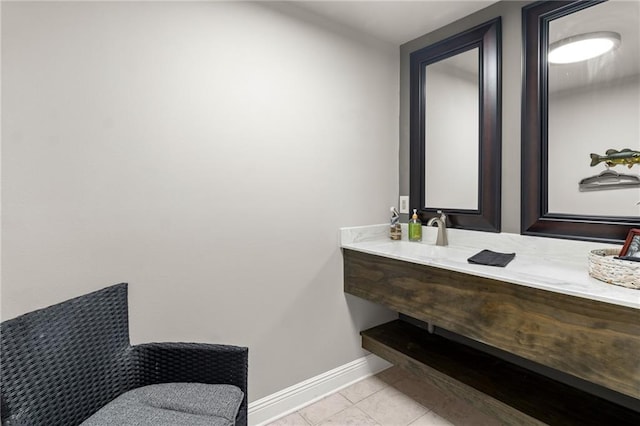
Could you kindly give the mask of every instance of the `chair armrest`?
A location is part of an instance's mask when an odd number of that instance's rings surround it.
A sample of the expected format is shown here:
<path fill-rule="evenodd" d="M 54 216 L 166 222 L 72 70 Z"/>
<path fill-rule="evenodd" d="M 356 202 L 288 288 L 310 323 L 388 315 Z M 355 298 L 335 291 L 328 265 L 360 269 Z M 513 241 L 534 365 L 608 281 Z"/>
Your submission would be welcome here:
<path fill-rule="evenodd" d="M 247 386 L 248 364 L 248 348 L 228 345 L 193 343 L 149 343 L 131 346 L 132 364 L 134 379 L 138 387 L 152 384 L 178 382 L 192 382 L 212 384 L 231 384 L 239 387 L 245 395 L 238 414 L 237 425 L 246 425 L 247 419 Z"/>
<path fill-rule="evenodd" d="M 132 361 L 136 370 L 135 375 L 141 386 L 151 384 L 175 382 L 193 382 L 213 384 L 232 384 L 237 386 L 245 393 L 247 389 L 248 348 L 226 345 L 194 343 L 149 343 L 132 346 Z"/>

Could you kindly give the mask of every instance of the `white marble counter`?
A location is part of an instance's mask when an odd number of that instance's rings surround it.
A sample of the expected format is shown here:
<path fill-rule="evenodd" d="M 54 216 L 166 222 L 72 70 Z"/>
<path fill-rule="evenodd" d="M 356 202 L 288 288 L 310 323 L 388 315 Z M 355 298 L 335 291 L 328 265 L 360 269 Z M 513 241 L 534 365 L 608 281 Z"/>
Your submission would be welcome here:
<path fill-rule="evenodd" d="M 419 243 L 407 241 L 407 226 L 403 224 L 403 239 L 395 242 L 388 237 L 388 225 L 341 228 L 341 247 L 353 250 L 409 262 L 431 266 L 544 290 L 640 309 L 640 290 L 608 284 L 588 276 L 588 254 L 592 249 L 603 248 L 622 247 L 609 244 L 527 236 L 516 234 L 483 232 L 454 229 L 447 229 L 449 245 L 445 247 L 434 246 L 437 229 L 433 227 L 423 227 L 423 241 Z M 471 264 L 466 259 L 483 249 L 506 253 L 516 253 L 516 257 L 505 267 L 499 267 Z"/>

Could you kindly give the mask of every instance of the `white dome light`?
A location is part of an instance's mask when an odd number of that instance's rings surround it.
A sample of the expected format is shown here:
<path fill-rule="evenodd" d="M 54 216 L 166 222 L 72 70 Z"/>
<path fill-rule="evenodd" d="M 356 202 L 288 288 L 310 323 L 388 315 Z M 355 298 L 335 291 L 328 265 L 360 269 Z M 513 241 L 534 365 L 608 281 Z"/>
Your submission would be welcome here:
<path fill-rule="evenodd" d="M 613 32 L 594 32 L 592 33 L 582 34 L 566 38 L 553 43 L 549 46 L 548 61 L 554 64 L 567 64 L 587 60 L 601 55 L 618 47 L 621 43 L 621 38 L 620 34 Z"/>

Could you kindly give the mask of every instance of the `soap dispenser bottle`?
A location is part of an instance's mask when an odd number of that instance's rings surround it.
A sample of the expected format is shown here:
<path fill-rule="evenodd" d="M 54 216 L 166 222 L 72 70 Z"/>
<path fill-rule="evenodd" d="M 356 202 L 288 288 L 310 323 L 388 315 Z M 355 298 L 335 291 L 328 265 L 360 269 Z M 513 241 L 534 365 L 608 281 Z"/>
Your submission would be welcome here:
<path fill-rule="evenodd" d="M 409 222 L 408 226 L 409 240 L 411 241 L 418 242 L 422 241 L 422 224 L 418 217 L 417 213 L 417 209 L 413 209 L 413 214 L 411 219 Z"/>
<path fill-rule="evenodd" d="M 390 226 L 389 235 L 392 240 L 401 240 L 402 233 L 401 226 L 399 219 L 399 214 L 396 208 L 392 206 L 390 209 L 392 216 L 390 222 Z"/>

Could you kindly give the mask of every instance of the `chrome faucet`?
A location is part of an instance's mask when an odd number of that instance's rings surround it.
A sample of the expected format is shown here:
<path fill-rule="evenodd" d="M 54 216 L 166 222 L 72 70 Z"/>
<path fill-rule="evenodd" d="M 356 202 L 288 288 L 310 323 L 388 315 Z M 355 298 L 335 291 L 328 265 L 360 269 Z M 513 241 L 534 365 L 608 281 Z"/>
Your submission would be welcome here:
<path fill-rule="evenodd" d="M 440 210 L 438 210 L 437 213 L 440 214 L 440 217 L 433 217 L 427 222 L 427 226 L 431 226 L 435 223 L 438 228 L 436 242 L 436 246 L 447 246 L 448 244 L 446 229 L 446 215 Z"/>

